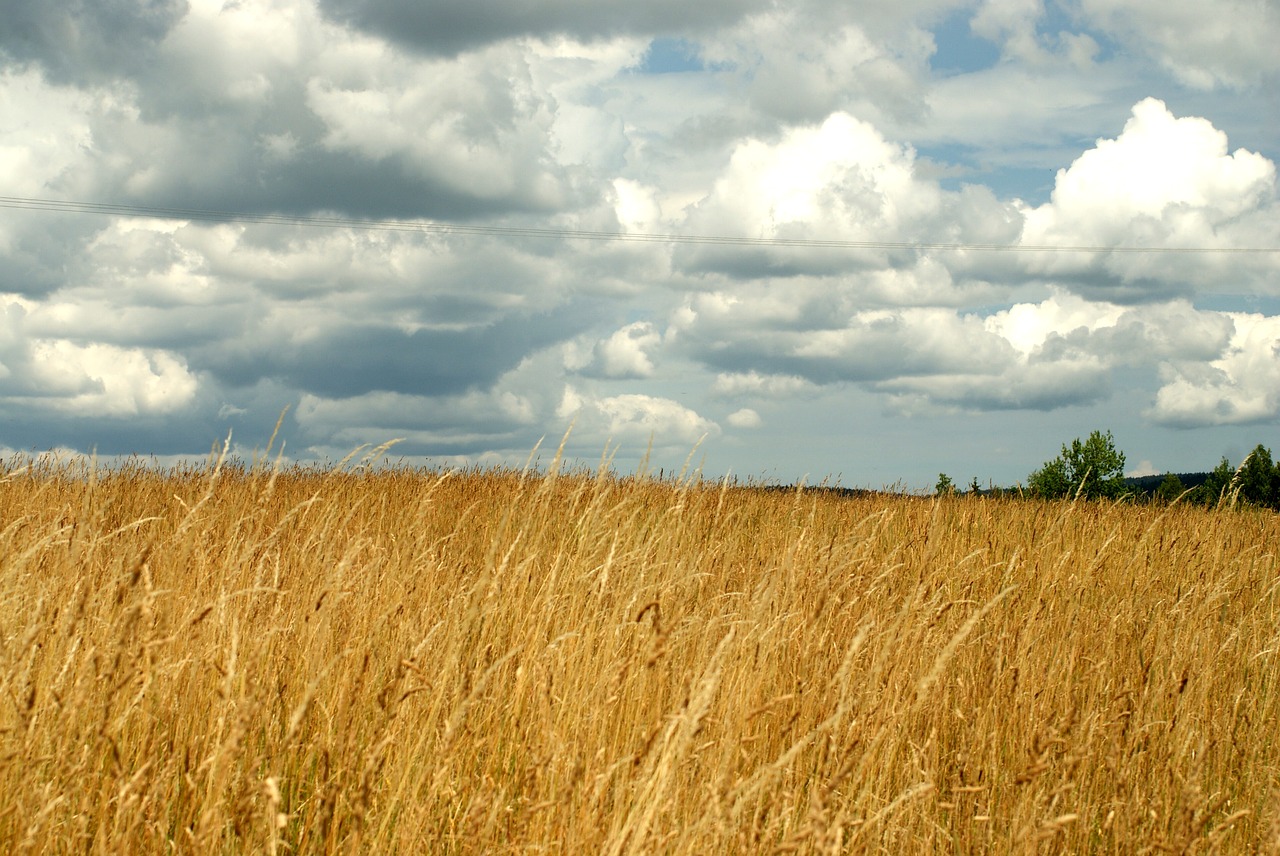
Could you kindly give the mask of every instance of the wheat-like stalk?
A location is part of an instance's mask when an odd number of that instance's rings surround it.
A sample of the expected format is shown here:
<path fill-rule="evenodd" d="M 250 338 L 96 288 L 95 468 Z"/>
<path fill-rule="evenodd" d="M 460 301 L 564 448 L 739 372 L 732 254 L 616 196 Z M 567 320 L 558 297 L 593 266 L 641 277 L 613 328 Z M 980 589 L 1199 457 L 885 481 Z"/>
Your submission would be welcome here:
<path fill-rule="evenodd" d="M 428 471 L 238 465 L 223 452 L 206 466 L 165 471 L 38 459 L 6 462 L 0 480 L 0 850 L 47 853 L 607 852 L 611 853 L 922 852 L 1275 852 L 1279 845 L 1280 523 L 1261 511 L 780 491 L 609 473 L 607 455 L 595 472 L 550 471 Z"/>

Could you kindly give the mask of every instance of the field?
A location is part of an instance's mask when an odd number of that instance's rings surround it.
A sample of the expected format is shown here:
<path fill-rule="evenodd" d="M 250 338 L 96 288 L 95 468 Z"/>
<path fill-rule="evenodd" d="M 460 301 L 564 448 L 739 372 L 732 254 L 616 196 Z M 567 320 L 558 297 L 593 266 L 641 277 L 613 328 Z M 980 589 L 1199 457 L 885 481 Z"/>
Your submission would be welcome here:
<path fill-rule="evenodd" d="M 1244 510 L 777 491 L 588 473 L 536 477 L 502 471 L 448 473 L 221 465 L 170 471 L 11 461 L 0 467 L 0 851 L 50 853 L 1141 853 L 1280 853 L 1280 517 Z"/>

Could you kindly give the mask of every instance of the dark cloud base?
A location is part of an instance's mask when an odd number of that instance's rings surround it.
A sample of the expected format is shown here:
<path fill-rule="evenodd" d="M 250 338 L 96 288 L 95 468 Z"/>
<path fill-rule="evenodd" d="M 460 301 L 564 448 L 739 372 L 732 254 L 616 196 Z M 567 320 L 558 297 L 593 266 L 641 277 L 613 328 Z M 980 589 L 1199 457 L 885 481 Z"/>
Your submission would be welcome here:
<path fill-rule="evenodd" d="M 565 35 L 587 40 L 624 35 L 651 36 L 703 30 L 711 27 L 729 25 L 749 13 L 769 7 L 763 0 L 708 0 L 693 4 L 680 0 L 651 0 L 642 4 L 621 0 L 594 0 L 590 4 L 565 0 L 548 0 L 534 4 L 517 0 L 473 0 L 467 3 L 450 0 L 320 0 L 320 6 L 331 19 L 378 35 L 423 53 L 451 56 L 496 41 L 514 37 Z"/>
<path fill-rule="evenodd" d="M 0 444 L 21 453 L 39 454 L 57 448 L 70 448 L 101 456 L 202 455 L 215 446 L 221 448 L 231 429 L 234 433 L 233 441 L 265 447 L 279 412 L 268 419 L 265 413 L 251 416 L 233 426 L 211 415 L 207 418 L 197 413 L 159 417 L 100 417 L 84 418 L 66 417 L 51 419 L 47 416 L 28 417 L 11 409 L 5 413 L 5 423 L 0 432 Z"/>
<path fill-rule="evenodd" d="M 326 214 L 372 221 L 425 219 L 464 222 L 515 213 L 548 213 L 547 206 L 519 192 L 490 198 L 480 197 L 426 177 L 395 156 L 372 162 L 347 153 L 326 151 L 317 147 L 300 153 L 289 162 L 268 168 L 251 160 L 229 181 L 212 182 L 195 173 L 174 173 L 164 185 L 144 195 L 128 193 L 122 186 L 104 188 L 105 202 L 151 207 L 258 215 L 306 216 Z"/>
<path fill-rule="evenodd" d="M 29 2 L 25 0 L 0 0 L 0 57 L 20 66 L 30 63 L 38 64 L 55 83 L 91 83 L 115 76 L 145 72 L 151 64 L 150 57 L 155 47 L 189 10 L 185 0 L 149 0 L 145 2 L 128 2 L 124 0 L 61 0 L 55 3 Z"/>
<path fill-rule="evenodd" d="M 237 388 L 269 378 L 325 398 L 346 398 L 374 391 L 436 396 L 460 393 L 489 386 L 531 352 L 576 334 L 586 323 L 575 311 L 529 317 L 511 316 L 487 326 L 463 330 L 420 330 L 409 333 L 394 327 L 357 323 L 299 344 L 256 342 L 233 357 L 220 347 L 196 354 L 194 368 L 210 372 L 221 382 Z"/>

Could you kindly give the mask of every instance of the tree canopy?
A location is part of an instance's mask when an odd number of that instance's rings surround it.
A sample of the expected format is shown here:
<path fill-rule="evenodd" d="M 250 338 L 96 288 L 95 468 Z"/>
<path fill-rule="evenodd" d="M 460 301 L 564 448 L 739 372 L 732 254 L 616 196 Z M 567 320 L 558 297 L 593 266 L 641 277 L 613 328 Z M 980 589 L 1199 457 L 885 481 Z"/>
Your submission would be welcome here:
<path fill-rule="evenodd" d="M 1166 502 L 1172 502 L 1178 500 L 1184 495 L 1186 489 L 1180 478 L 1176 474 L 1170 473 L 1165 475 L 1155 492 L 1155 496 L 1160 500 Z"/>
<path fill-rule="evenodd" d="M 1125 454 L 1116 449 L 1112 432 L 1093 431 L 1086 440 L 1075 439 L 1069 444 L 1064 444 L 1060 455 L 1046 463 L 1028 477 L 1028 485 L 1033 495 L 1048 498 L 1080 497 L 1089 498 L 1119 498 L 1128 491 L 1124 478 Z"/>
<path fill-rule="evenodd" d="M 1273 463 L 1270 450 L 1259 444 L 1248 456 L 1241 466 L 1236 476 L 1240 499 L 1252 504 L 1270 508 L 1277 508 L 1280 504 L 1280 470 Z"/>

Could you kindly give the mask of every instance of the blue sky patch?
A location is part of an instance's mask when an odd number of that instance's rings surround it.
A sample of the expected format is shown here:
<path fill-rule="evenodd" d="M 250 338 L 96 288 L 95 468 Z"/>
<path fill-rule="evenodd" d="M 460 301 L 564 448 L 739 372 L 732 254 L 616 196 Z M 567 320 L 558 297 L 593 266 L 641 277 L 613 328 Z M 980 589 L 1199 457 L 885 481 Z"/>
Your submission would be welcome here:
<path fill-rule="evenodd" d="M 956 9 L 934 31 L 937 49 L 930 61 L 931 70 L 942 76 L 951 76 L 979 71 L 994 66 L 999 59 L 1000 51 L 996 44 L 972 33 L 970 26 L 971 14 L 965 9 Z"/>
<path fill-rule="evenodd" d="M 935 146 L 921 146 L 917 151 L 918 155 L 943 168 L 956 167 L 935 178 L 940 186 L 949 191 L 957 191 L 967 184 L 981 184 L 987 186 L 999 199 L 1019 198 L 1031 205 L 1038 205 L 1048 202 L 1054 188 L 1058 166 L 1025 166 L 980 160 L 981 154 L 966 146 L 946 144 Z"/>
<path fill-rule="evenodd" d="M 660 37 L 653 40 L 638 70 L 642 73 L 655 74 L 694 72 L 705 70 L 705 66 L 700 57 L 700 47 L 697 43 L 682 38 Z"/>

